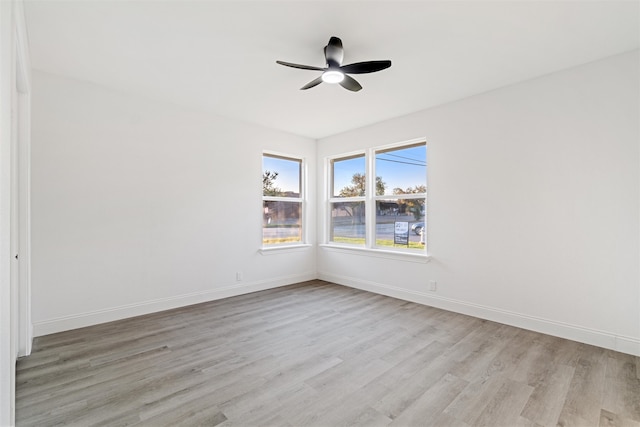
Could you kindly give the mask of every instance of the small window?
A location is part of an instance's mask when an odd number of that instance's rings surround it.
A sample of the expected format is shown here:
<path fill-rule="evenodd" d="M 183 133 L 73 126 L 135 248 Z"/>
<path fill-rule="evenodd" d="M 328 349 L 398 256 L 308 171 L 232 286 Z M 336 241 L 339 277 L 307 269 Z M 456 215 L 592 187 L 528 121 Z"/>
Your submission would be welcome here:
<path fill-rule="evenodd" d="M 274 245 L 298 243 L 303 242 L 303 226 L 302 222 L 303 214 L 303 164 L 301 159 L 293 158 L 270 154 L 263 154 L 263 234 L 262 239 L 263 245 Z"/>

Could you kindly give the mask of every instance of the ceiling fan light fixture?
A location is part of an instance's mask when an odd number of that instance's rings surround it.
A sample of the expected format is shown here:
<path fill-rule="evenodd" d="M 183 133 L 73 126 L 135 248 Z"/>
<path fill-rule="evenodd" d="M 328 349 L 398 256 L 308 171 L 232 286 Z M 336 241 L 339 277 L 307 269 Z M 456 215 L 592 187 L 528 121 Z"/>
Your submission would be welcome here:
<path fill-rule="evenodd" d="M 322 75 L 322 81 L 326 83 L 330 83 L 332 84 L 339 83 L 343 81 L 345 76 L 341 71 L 333 70 L 326 70 Z"/>
<path fill-rule="evenodd" d="M 299 69 L 317 71 L 323 71 L 322 75 L 316 78 L 299 89 L 306 90 L 317 86 L 323 82 L 333 84 L 339 83 L 343 88 L 353 92 L 359 92 L 363 87 L 349 74 L 362 74 L 371 73 L 383 70 L 391 66 L 391 61 L 387 60 L 365 61 L 346 65 L 342 65 L 343 56 L 344 56 L 342 41 L 336 36 L 330 38 L 329 42 L 324 48 L 324 54 L 326 63 L 326 67 L 324 68 L 281 61 L 277 60 L 276 63 L 285 66 Z"/>

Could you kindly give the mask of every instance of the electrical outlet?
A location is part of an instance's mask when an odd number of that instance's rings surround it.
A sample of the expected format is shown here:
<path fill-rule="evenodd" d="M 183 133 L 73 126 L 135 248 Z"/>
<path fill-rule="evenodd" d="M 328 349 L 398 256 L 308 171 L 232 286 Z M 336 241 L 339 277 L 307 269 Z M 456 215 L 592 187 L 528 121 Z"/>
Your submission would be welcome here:
<path fill-rule="evenodd" d="M 434 280 L 430 280 L 428 289 L 433 292 L 437 291 L 437 282 Z"/>
<path fill-rule="evenodd" d="M 236 281 L 242 281 L 243 279 L 243 274 L 240 270 L 239 272 L 236 272 Z"/>

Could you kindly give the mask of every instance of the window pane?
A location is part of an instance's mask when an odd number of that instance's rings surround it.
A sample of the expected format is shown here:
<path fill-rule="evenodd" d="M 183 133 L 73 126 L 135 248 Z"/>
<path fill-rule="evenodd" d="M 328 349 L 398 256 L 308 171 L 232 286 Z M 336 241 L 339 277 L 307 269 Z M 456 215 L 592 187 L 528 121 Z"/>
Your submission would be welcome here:
<path fill-rule="evenodd" d="M 297 159 L 292 159 L 264 154 L 263 157 L 263 196 L 300 197 L 301 189 L 301 160 Z"/>
<path fill-rule="evenodd" d="M 364 202 L 339 202 L 335 203 L 331 203 L 331 209 L 330 240 L 334 242 L 356 244 L 361 245 L 365 245 L 365 206 Z"/>
<path fill-rule="evenodd" d="M 271 244 L 301 242 L 302 238 L 301 218 L 302 204 L 298 202 L 270 201 L 263 201 L 263 244 Z"/>
<path fill-rule="evenodd" d="M 411 193 L 426 193 L 426 170 L 427 166 L 426 149 L 426 144 L 422 143 L 417 145 L 388 150 L 376 151 L 375 167 L 377 180 L 382 181 L 383 185 L 378 182 L 376 186 L 378 195 L 389 195 Z"/>
<path fill-rule="evenodd" d="M 424 208 L 425 204 L 425 199 L 386 199 L 376 201 L 376 246 L 382 246 L 401 247 L 405 248 L 423 250 L 425 246 L 426 236 L 425 224 L 426 225 Z M 405 242 L 401 235 L 396 235 L 396 223 L 406 223 L 408 226 L 408 239 L 407 243 L 398 244 L 398 242 Z"/>
<path fill-rule="evenodd" d="M 366 187 L 365 178 L 365 159 L 364 155 L 360 155 L 354 157 L 332 160 L 332 197 L 351 197 L 364 196 Z"/>

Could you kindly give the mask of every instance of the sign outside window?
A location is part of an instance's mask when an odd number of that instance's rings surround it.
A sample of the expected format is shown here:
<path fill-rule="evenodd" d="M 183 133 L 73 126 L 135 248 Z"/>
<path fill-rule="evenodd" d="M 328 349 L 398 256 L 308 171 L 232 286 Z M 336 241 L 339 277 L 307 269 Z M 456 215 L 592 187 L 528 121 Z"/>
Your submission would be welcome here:
<path fill-rule="evenodd" d="M 394 244 L 403 245 L 409 245 L 409 222 L 400 222 L 396 221 L 394 229 Z"/>

